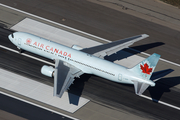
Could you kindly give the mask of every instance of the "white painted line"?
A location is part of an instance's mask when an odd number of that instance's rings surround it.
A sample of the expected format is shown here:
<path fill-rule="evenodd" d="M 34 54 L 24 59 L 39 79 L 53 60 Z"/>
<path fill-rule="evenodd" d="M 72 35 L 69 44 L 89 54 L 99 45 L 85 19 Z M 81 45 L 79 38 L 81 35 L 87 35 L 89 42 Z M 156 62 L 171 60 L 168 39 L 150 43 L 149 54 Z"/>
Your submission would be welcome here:
<path fill-rule="evenodd" d="M 55 64 L 49 62 L 35 57 L 24 53 L 20 53 L 17 51 L 7 47 L 0 45 L 0 47 L 13 52 L 20 54 L 33 59 L 43 62 L 50 65 L 54 66 Z"/>
<path fill-rule="evenodd" d="M 7 93 L 5 93 L 1 91 L 0 92 L 2 94 L 13 98 L 27 103 L 38 107 L 49 111 L 63 116 L 76 120 L 80 120 L 79 119 L 72 117 L 62 113 L 56 111 L 48 108 L 34 103 L 23 99 L 17 97 L 9 94 Z"/>
<path fill-rule="evenodd" d="M 86 35 L 88 35 L 95 38 L 99 39 L 103 41 L 109 42 L 113 42 L 106 39 L 93 35 L 79 30 L 72 28 L 56 22 L 52 21 L 36 15 L 23 11 L 6 5 L 0 3 L 0 7 L 1 6 L 17 11 L 20 12 L 24 14 L 26 14 L 33 17 L 46 21 L 60 26 L 73 30 L 77 32 L 82 33 Z M 162 58 L 159 59 L 161 60 L 168 63 L 175 65 L 180 67 L 180 64 L 175 63 L 164 59 Z M 140 53 L 145 55 L 150 56 L 150 54 L 143 52 L 138 51 L 140 52 Z M 132 50 L 134 50 L 133 48 Z M 137 51 L 136 49 L 135 51 Z"/>
<path fill-rule="evenodd" d="M 164 102 L 162 101 L 156 101 L 159 103 L 164 105 L 175 109 L 180 110 L 180 107 L 175 106 Z M 138 96 L 151 100 L 153 99 L 149 97 L 144 95 L 140 95 Z"/>
<path fill-rule="evenodd" d="M 92 37 L 100 39 L 107 42 L 112 42 L 110 41 L 105 39 L 91 34 L 75 29 L 61 24 L 47 19 L 43 18 L 27 12 L 11 7 L 0 3 L 1 6 L 6 7 L 13 10 L 29 15 L 33 17 L 35 17 L 51 23 L 67 28 L 75 31 L 81 33 L 88 35 Z M 180 110 L 180 108 L 169 104 L 161 101 L 158 102 L 160 103 L 167 106 L 174 108 L 178 110 Z M 51 65 L 53 64 L 46 61 L 39 59 L 29 55 L 25 54 L 24 56 L 30 57 L 37 60 L 44 62 L 48 64 L 52 64 Z M 162 58 L 159 59 L 161 60 L 171 64 L 178 66 L 180 66 L 179 64 L 166 60 Z M 151 98 L 147 96 L 141 95 L 141 97 L 151 100 Z M 139 52 L 145 55 L 150 56 L 150 54 L 143 52 L 137 51 Z M 0 47 L 4 47 L 6 50 L 6 47 L 5 47 L 1 45 Z M 138 51 L 133 49 L 131 50 Z M 12 49 L 10 50 L 14 51 L 16 50 L 12 50 Z M 8 48 L 9 49 L 11 48 Z"/>

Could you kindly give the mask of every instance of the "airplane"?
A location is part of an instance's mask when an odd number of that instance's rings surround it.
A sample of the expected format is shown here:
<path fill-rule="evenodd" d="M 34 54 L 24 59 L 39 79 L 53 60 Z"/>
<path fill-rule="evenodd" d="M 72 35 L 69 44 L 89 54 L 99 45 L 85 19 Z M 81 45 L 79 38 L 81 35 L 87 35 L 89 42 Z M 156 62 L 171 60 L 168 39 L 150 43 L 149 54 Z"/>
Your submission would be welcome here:
<path fill-rule="evenodd" d="M 73 82 L 76 77 L 80 77 L 84 73 L 88 74 L 92 74 L 106 79 L 112 81 L 120 83 L 129 84 L 134 84 L 135 94 L 140 95 L 150 86 L 155 86 L 155 84 L 150 78 L 158 62 L 160 55 L 155 53 L 150 56 L 133 67 L 131 68 L 127 68 L 104 59 L 105 56 L 109 56 L 125 48 L 127 48 L 134 43 L 150 36 L 146 34 L 143 34 L 108 43 L 88 48 L 83 48 L 77 45 L 72 45 L 72 47 L 68 47 L 52 41 L 43 38 L 29 33 L 23 32 L 14 32 L 8 36 L 9 40 L 15 45 L 16 45 L 20 52 L 23 50 L 25 50 L 44 57 L 55 61 L 55 66 L 48 66 L 46 65 L 42 66 L 41 71 L 42 74 L 49 77 L 54 77 L 54 82 L 53 95 L 61 98 L 64 92 L 68 90 L 70 86 Z"/>

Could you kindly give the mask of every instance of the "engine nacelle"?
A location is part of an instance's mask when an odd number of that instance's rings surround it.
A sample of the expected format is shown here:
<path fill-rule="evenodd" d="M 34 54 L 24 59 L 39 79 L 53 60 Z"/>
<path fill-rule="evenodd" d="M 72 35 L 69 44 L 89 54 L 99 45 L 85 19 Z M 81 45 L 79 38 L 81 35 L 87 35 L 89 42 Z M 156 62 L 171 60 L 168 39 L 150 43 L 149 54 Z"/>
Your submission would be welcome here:
<path fill-rule="evenodd" d="M 46 76 L 51 77 L 55 76 L 54 75 L 54 73 L 55 69 L 51 66 L 44 65 L 41 69 L 41 73 Z"/>
<path fill-rule="evenodd" d="M 82 50 L 83 48 L 82 47 L 77 45 L 73 45 L 71 48 L 78 50 Z"/>

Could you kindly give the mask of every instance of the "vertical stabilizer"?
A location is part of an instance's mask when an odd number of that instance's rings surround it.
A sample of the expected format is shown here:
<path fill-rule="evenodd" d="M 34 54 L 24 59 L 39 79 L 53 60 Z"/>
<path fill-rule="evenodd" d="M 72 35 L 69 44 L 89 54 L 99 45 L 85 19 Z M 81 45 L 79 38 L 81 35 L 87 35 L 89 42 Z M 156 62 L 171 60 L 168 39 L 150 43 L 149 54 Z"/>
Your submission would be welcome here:
<path fill-rule="evenodd" d="M 160 55 L 155 53 L 153 54 L 149 57 L 132 68 L 130 69 L 129 70 L 141 76 L 143 79 L 148 80 L 149 80 L 157 64 L 159 60 L 160 56 Z"/>
<path fill-rule="evenodd" d="M 159 60 L 160 56 L 161 55 L 159 55 L 155 53 L 153 54 L 149 57 L 138 64 L 132 68 L 130 69 L 128 69 L 142 78 L 139 78 L 143 80 L 140 80 L 136 79 L 131 81 L 134 83 L 135 92 L 137 95 L 141 95 L 149 86 L 149 85 L 151 86 L 155 86 L 155 83 L 153 81 L 149 80 Z"/>

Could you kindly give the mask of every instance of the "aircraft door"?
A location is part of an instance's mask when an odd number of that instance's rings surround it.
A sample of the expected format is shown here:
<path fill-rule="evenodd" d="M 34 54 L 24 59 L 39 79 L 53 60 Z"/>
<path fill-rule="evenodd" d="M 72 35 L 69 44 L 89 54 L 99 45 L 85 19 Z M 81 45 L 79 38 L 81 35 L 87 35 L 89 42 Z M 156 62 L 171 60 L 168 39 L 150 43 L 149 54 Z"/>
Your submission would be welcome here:
<path fill-rule="evenodd" d="M 122 74 L 119 74 L 118 76 L 118 80 L 121 81 L 122 81 Z"/>
<path fill-rule="evenodd" d="M 18 45 L 21 46 L 21 38 L 19 38 L 18 41 Z"/>

